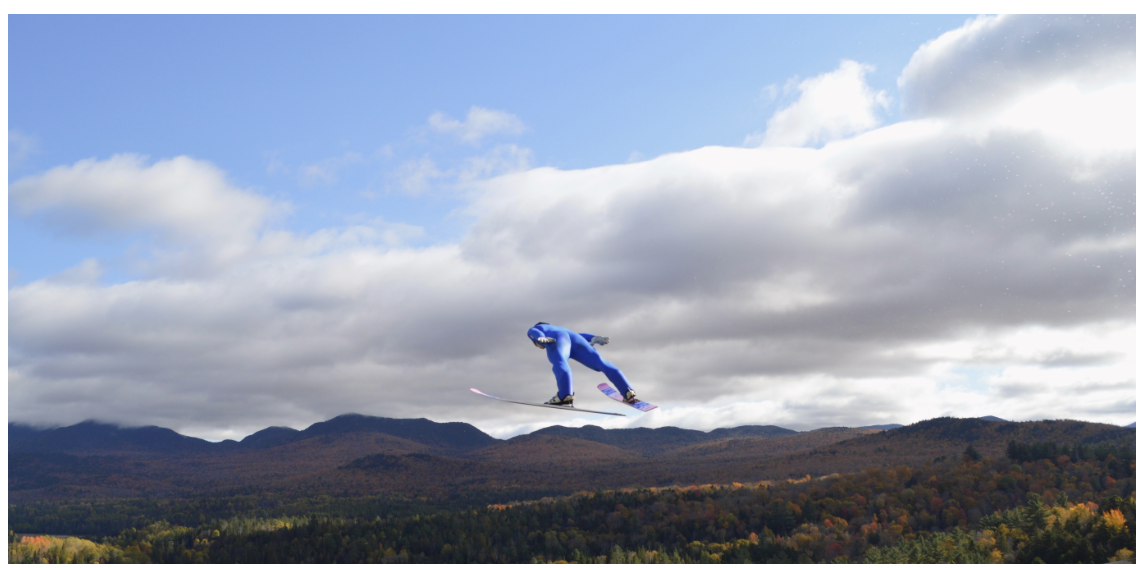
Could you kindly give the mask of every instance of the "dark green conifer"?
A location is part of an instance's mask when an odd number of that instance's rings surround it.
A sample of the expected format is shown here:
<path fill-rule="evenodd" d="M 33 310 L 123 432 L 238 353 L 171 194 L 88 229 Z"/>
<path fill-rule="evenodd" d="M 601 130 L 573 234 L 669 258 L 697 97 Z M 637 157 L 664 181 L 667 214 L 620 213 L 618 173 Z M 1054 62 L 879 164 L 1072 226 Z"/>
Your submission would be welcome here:
<path fill-rule="evenodd" d="M 977 450 L 970 444 L 969 444 L 964 451 L 964 456 L 970 461 L 976 461 L 980 460 L 981 456 Z"/>

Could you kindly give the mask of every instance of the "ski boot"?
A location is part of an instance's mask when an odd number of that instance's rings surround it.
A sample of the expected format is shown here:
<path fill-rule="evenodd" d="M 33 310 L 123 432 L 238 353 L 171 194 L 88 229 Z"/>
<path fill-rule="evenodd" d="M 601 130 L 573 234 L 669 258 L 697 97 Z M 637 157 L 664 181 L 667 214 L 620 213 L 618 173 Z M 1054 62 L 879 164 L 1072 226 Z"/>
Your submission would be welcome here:
<path fill-rule="evenodd" d="M 556 394 L 552 399 L 542 404 L 557 406 L 573 406 L 574 400 L 574 395 L 570 394 L 563 398 L 561 398 Z"/>
<path fill-rule="evenodd" d="M 636 401 L 636 392 L 632 389 L 630 389 L 625 392 L 623 396 L 623 401 L 628 404 L 631 404 Z"/>

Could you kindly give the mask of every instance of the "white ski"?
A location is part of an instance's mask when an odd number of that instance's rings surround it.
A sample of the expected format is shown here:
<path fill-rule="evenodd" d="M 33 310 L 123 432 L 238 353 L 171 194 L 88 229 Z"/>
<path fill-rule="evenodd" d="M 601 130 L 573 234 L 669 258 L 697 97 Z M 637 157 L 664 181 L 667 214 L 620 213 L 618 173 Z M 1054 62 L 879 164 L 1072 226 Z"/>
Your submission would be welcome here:
<path fill-rule="evenodd" d="M 510 400 L 491 395 L 480 391 L 474 388 L 469 389 L 475 393 L 489 398 L 505 402 L 529 406 L 539 407 L 553 409 L 573 411 L 607 415 L 620 416 L 625 416 L 624 414 L 609 412 L 596 411 L 576 408 L 569 406 L 559 406 L 534 403 L 530 403 Z"/>

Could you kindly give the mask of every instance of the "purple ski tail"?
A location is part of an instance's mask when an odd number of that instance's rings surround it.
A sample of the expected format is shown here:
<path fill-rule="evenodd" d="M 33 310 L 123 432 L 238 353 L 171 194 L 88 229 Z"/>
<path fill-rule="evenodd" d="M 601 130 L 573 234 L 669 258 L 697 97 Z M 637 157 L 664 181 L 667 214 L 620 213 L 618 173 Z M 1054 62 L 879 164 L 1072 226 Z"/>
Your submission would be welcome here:
<path fill-rule="evenodd" d="M 632 403 L 625 402 L 623 395 L 616 390 L 613 386 L 608 383 L 600 383 L 598 388 L 602 393 L 614 400 L 626 405 L 644 412 L 648 412 L 658 407 L 647 402 L 636 400 Z"/>

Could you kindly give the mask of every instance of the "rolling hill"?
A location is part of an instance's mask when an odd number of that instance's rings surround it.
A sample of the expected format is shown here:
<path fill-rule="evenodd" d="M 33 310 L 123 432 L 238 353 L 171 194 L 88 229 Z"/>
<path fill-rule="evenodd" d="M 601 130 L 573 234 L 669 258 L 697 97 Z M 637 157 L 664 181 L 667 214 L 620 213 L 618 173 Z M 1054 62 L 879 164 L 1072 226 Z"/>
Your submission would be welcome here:
<path fill-rule="evenodd" d="M 200 439 L 181 435 L 170 429 L 153 426 L 139 427 L 123 427 L 91 421 L 86 421 L 71 426 L 45 430 L 38 430 L 19 425 L 9 424 L 9 452 L 48 453 L 67 453 L 81 455 L 115 452 L 168 453 L 183 452 L 201 452 L 219 449 L 216 444 Z"/>
<path fill-rule="evenodd" d="M 744 426 L 733 428 L 721 428 L 708 432 L 671 427 L 651 428 L 605 429 L 590 424 L 579 428 L 572 428 L 561 426 L 553 426 L 541 429 L 525 436 L 543 436 L 587 440 L 632 451 L 648 456 L 656 455 L 675 449 L 719 440 L 744 438 L 766 439 L 797 434 L 795 431 L 775 426 Z"/>

